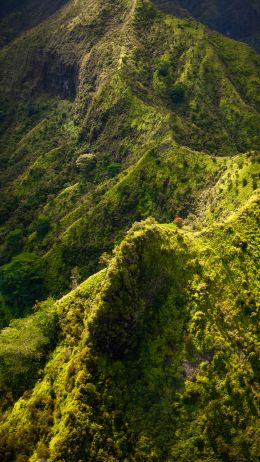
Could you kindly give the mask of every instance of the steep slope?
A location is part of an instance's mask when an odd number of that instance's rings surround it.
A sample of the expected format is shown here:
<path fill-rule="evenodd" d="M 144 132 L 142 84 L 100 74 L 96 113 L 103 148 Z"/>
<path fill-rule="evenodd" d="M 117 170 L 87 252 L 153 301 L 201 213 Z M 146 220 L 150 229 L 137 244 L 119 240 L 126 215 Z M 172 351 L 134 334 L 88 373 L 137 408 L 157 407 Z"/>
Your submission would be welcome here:
<path fill-rule="evenodd" d="M 166 16 L 146 0 L 82 0 L 62 2 L 37 1 L 9 2 L 10 10 L 1 10 L 3 24 L 11 30 L 19 12 L 19 23 L 4 39 L 0 53 L 1 136 L 0 141 L 1 224 L 0 235 L 0 316 L 1 326 L 0 339 L 0 460 L 6 462 L 258 462 L 258 443 L 259 336 L 257 330 L 259 287 L 256 276 L 259 269 L 259 98 L 259 56 L 247 46 L 223 37 L 193 20 L 177 4 L 175 12 L 181 17 Z"/>
<path fill-rule="evenodd" d="M 54 305 L 49 301 L 32 317 L 20 322 L 24 339 L 28 330 L 38 329 L 38 344 L 34 344 L 32 334 L 27 352 L 20 348 L 21 337 L 16 334 L 19 324 L 3 330 L 0 339 L 0 359 L 5 368 L 0 381 L 4 396 L 0 435 L 1 460 L 31 462 L 41 459 L 52 461 L 159 461 L 206 461 L 255 462 L 257 458 L 257 381 L 259 377 L 259 364 L 257 358 L 257 298 L 259 293 L 255 276 L 259 259 L 259 204 L 255 196 L 227 220 L 196 234 L 179 230 L 173 225 L 159 225 L 155 222 L 136 224 L 116 251 L 107 269 L 90 278 L 70 294 Z M 45 366 L 36 375 L 35 368 L 53 340 L 46 341 L 46 324 L 53 325 L 53 312 L 57 316 L 55 337 L 57 345 Z M 19 395 L 24 389 L 24 368 L 31 381 L 39 381 L 13 405 L 12 392 Z M 9 356 L 5 357 L 6 344 L 11 346 Z"/>
<path fill-rule="evenodd" d="M 201 190 L 214 184 L 225 168 L 227 156 L 257 148 L 259 144 L 257 129 L 259 119 L 256 96 L 259 86 L 258 71 L 259 57 L 247 47 L 212 33 L 194 21 L 167 17 L 158 12 L 149 1 L 121 2 L 81 0 L 76 3 L 69 2 L 47 21 L 30 30 L 3 48 L 0 54 L 2 71 L 0 83 L 2 103 L 2 134 L 0 148 L 2 197 L 1 264 L 6 265 L 20 252 L 41 254 L 48 269 L 45 281 L 45 294 L 60 294 L 69 288 L 71 274 L 79 273 L 79 279 L 97 271 L 100 255 L 109 252 L 131 224 L 152 214 L 160 221 L 173 221 L 178 214 L 185 219 L 201 196 Z M 2 268 L 2 286 L 5 285 L 5 275 L 17 265 L 16 259 L 10 268 Z M 251 193 L 255 188 L 255 180 L 249 175 L 249 186 Z M 209 152 L 199 154 L 196 150 Z"/>
<path fill-rule="evenodd" d="M 194 17 L 211 28 L 236 39 L 247 42 L 258 50 L 260 49 L 260 4 L 259 0 L 234 0 L 227 2 L 223 0 L 154 0 L 154 4 L 167 13 L 176 14 L 185 14 L 181 7 L 191 14 Z"/>

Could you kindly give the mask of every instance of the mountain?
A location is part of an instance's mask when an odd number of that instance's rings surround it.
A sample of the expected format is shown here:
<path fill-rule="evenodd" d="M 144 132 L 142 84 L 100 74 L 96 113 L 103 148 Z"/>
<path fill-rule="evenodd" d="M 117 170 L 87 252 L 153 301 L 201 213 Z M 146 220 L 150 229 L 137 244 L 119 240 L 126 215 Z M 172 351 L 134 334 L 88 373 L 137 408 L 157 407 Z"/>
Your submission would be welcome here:
<path fill-rule="evenodd" d="M 84 278 L 96 271 L 103 252 L 111 252 L 115 243 L 120 241 L 131 224 L 150 215 L 161 221 L 173 221 L 177 215 L 187 218 L 203 188 L 215 182 L 225 168 L 227 157 L 255 149 L 259 147 L 258 129 L 259 117 L 257 106 L 259 57 L 246 46 L 226 39 L 192 20 L 163 16 L 153 8 L 150 2 L 129 3 L 128 10 L 120 0 L 111 6 L 109 2 L 69 2 L 47 21 L 29 30 L 1 50 L 0 57 L 2 72 L 0 82 L 2 105 L 2 135 L 0 145 L 2 197 L 2 266 L 17 254 L 12 233 L 16 232 L 19 238 L 18 252 L 33 252 L 41 255 L 48 269 L 45 280 L 46 294 L 58 295 L 69 289 L 71 275 L 76 267 Z M 38 229 L 44 219 L 46 226 L 42 231 Z M 248 183 L 253 189 L 253 180 Z"/>
<path fill-rule="evenodd" d="M 0 348 L 0 388 L 1 392 L 0 457 L 4 462 L 69 461 L 230 461 L 255 462 L 257 458 L 257 418 L 256 395 L 259 367 L 257 356 L 257 284 L 259 205 L 259 56 L 248 46 L 223 36 L 199 23 L 176 4 L 176 16 L 165 15 L 148 0 L 85 0 L 57 2 L 30 0 L 18 3 L 2 3 L 1 20 L 0 87 L 1 109 L 0 155 L 1 213 L 0 242 L 0 309 L 1 317 Z"/>
<path fill-rule="evenodd" d="M 188 12 L 194 17 L 211 28 L 235 39 L 247 42 L 258 50 L 260 49 L 260 4 L 259 0 L 232 0 L 228 2 L 224 0 L 154 0 L 154 4 L 164 11 L 171 14 L 184 14 L 182 8 Z"/>

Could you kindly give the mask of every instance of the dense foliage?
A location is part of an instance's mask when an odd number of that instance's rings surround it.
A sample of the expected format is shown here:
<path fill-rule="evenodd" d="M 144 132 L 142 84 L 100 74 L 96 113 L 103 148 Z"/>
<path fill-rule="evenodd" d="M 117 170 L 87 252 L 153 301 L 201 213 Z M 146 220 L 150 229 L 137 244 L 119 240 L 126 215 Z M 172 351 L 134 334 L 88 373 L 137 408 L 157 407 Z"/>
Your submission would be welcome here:
<path fill-rule="evenodd" d="M 42 298 L 44 294 L 44 266 L 41 258 L 35 254 L 31 253 L 23 253 L 12 258 L 11 262 L 4 265 L 0 268 L 0 290 L 3 296 L 4 304 L 12 311 L 13 315 L 22 315 L 24 310 L 31 307 L 36 300 Z"/>
<path fill-rule="evenodd" d="M 0 189 L 0 308 L 1 322 L 0 343 L 0 459 L 4 462 L 194 462 L 256 462 L 258 456 L 257 409 L 257 390 L 259 379 L 259 347 L 257 325 L 259 288 L 256 280 L 259 258 L 259 115 L 258 110 L 259 56 L 247 46 L 218 35 L 191 18 L 167 16 L 155 9 L 150 0 L 105 0 L 51 1 L 26 0 L 9 3 L 12 13 L 0 8 L 0 99 Z M 57 300 L 37 302 L 53 295 Z"/>
<path fill-rule="evenodd" d="M 25 318 L 11 321 L 10 326 L 2 330 L 0 334 L 0 389 L 3 396 L 6 396 L 7 404 L 5 400 L 1 403 L 4 407 L 8 404 L 10 405 L 12 395 L 16 398 L 20 394 L 31 386 L 36 379 L 38 371 L 48 350 L 55 345 L 56 317 L 56 312 L 51 310 L 52 303 L 49 299 L 40 306 L 39 305 L 36 313 Z"/>
<path fill-rule="evenodd" d="M 57 302 L 53 310 L 59 318 L 59 343 L 32 391 L 20 399 L 15 407 L 7 407 L 0 430 L 1 456 L 4 461 L 15 460 L 36 460 L 44 450 L 49 461 L 72 460 L 109 461 L 196 461 L 200 459 L 210 461 L 257 461 L 257 425 L 256 388 L 259 375 L 257 328 L 256 324 L 258 287 L 255 278 L 258 250 L 256 238 L 258 223 L 258 203 L 254 199 L 227 221 L 196 235 L 173 226 L 159 225 L 152 220 L 134 226 L 116 251 L 107 269 L 90 278 L 73 292 Z M 12 341 L 13 349 L 18 348 L 21 336 L 9 335 L 7 328 L 0 339 L 0 351 L 7 336 Z M 37 344 L 31 347 L 34 356 L 43 342 L 36 332 Z M 24 363 L 15 369 L 18 374 Z M 35 322 L 32 317 L 27 322 Z"/>
<path fill-rule="evenodd" d="M 21 34 L 0 52 L 1 73 L 0 88 L 2 119 L 2 135 L 0 140 L 1 222 L 0 244 L 1 264 L 9 263 L 13 255 L 22 252 L 32 252 L 41 255 L 47 268 L 45 284 L 48 294 L 57 296 L 69 289 L 72 270 L 78 266 L 82 279 L 97 271 L 99 259 L 104 252 L 110 252 L 134 221 L 143 219 L 151 215 L 161 222 L 171 222 L 179 215 L 183 220 L 193 211 L 203 192 L 215 184 L 230 171 L 228 156 L 259 148 L 258 135 L 259 116 L 257 110 L 258 75 L 259 57 L 247 47 L 214 34 L 193 20 L 164 16 L 154 9 L 149 1 L 121 2 L 81 0 L 76 4 L 69 2 L 45 23 L 31 29 L 25 34 Z M 248 168 L 240 169 L 247 184 L 244 188 L 247 197 L 257 185 L 256 172 L 251 166 L 253 154 L 243 155 L 234 163 L 249 163 Z M 240 190 L 240 176 L 232 182 L 231 191 Z M 15 230 L 21 231 L 10 250 L 10 237 Z"/>

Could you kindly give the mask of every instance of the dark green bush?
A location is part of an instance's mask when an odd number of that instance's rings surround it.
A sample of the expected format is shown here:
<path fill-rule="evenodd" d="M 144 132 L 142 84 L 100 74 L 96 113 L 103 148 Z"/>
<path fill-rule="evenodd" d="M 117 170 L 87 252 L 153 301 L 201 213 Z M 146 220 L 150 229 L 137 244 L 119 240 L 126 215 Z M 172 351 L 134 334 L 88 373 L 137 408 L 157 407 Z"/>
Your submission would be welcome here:
<path fill-rule="evenodd" d="M 107 169 L 108 171 L 108 175 L 111 177 L 115 177 L 119 172 L 120 174 L 121 168 L 121 164 L 117 163 L 113 163 L 109 165 Z"/>
<path fill-rule="evenodd" d="M 166 77 L 168 74 L 168 66 L 167 64 L 163 64 L 159 67 L 158 72 L 159 76 L 164 77 Z"/>
<path fill-rule="evenodd" d="M 35 230 L 39 239 L 42 239 L 49 231 L 51 227 L 49 218 L 45 216 L 40 216 L 37 220 L 35 224 Z"/>
<path fill-rule="evenodd" d="M 31 307 L 36 300 L 41 298 L 44 294 L 44 270 L 43 263 L 40 257 L 33 253 L 24 253 L 12 258 L 11 262 L 2 266 L 0 269 L 0 290 L 4 297 L 6 304 L 14 309 L 21 314 L 25 307 Z"/>
<path fill-rule="evenodd" d="M 17 254 L 20 252 L 21 252 L 23 245 L 23 232 L 22 230 L 17 228 L 9 233 L 7 237 L 6 244 L 7 250 L 11 257 L 12 256 Z"/>
<path fill-rule="evenodd" d="M 176 84 L 172 90 L 170 92 L 170 97 L 172 102 L 177 105 L 182 103 L 186 101 L 187 95 L 186 88 L 181 84 Z"/>

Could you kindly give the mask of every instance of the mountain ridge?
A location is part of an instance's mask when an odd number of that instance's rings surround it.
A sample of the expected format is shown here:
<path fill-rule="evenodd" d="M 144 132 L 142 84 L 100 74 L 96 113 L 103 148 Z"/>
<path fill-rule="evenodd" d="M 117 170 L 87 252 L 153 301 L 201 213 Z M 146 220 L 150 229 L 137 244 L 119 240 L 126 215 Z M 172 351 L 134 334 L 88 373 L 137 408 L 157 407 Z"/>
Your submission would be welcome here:
<path fill-rule="evenodd" d="M 181 197 L 184 204 L 194 200 L 197 189 L 196 183 L 185 187 L 167 174 L 167 167 L 174 174 L 174 163 L 179 150 L 186 159 L 179 174 L 188 177 L 190 152 L 181 150 L 179 146 L 186 143 L 193 151 L 203 149 L 215 154 L 231 153 L 257 148 L 257 116 L 255 95 L 259 84 L 256 76 L 259 58 L 247 47 L 213 34 L 191 20 L 162 17 L 149 2 L 129 3 L 127 12 L 120 2 L 112 6 L 103 2 L 86 2 L 96 7 L 86 13 L 81 2 L 76 11 L 74 5 L 68 3 L 61 12 L 48 22 L 48 35 L 42 34 L 47 24 L 36 27 L 1 51 L 0 55 L 5 71 L 0 82 L 8 127 L 2 138 L 2 153 L 4 202 L 10 203 L 9 230 L 22 226 L 26 234 L 25 249 L 29 251 L 46 249 L 46 257 L 54 282 L 64 271 L 64 279 L 68 282 L 72 266 L 89 267 L 89 271 L 97 270 L 97 261 L 102 252 L 112 250 L 114 239 L 121 238 L 132 220 L 145 218 L 149 214 L 156 213 L 156 219 L 172 220 L 180 213 L 185 219 L 188 213 L 187 204 L 179 208 L 177 196 Z M 156 167 L 165 176 L 158 185 L 151 179 L 157 197 L 146 183 L 149 192 L 144 202 L 141 169 L 136 162 L 143 157 L 144 169 L 149 165 L 152 173 Z M 57 216 L 48 236 L 42 242 L 32 233 L 38 216 Z M 94 154 L 94 167 L 77 167 L 76 163 L 80 156 L 87 153 Z M 212 159 L 200 155 L 201 168 L 208 166 L 209 181 L 216 169 Z M 105 226 L 107 238 L 98 230 L 97 214 Z M 168 204 L 162 197 L 165 189 L 176 198 Z M 20 106 L 19 123 L 13 117 L 13 106 Z M 81 252 L 84 233 L 91 248 Z M 164 161 L 164 154 L 167 150 L 174 160 Z M 200 184 L 203 170 L 194 173 Z M 51 196 L 54 203 L 52 208 L 46 204 Z M 65 206 L 63 214 L 58 209 L 60 202 Z M 146 50 L 149 36 L 149 60 Z M 118 206 L 122 211 L 120 216 L 115 210 Z M 28 51 L 27 56 L 21 52 L 25 47 Z M 62 267 L 55 269 L 59 260 Z M 131 177 L 138 186 L 137 192 Z M 118 35 L 123 39 L 118 43 Z"/>
<path fill-rule="evenodd" d="M 209 26 L 209 27 L 235 39 L 246 42 L 258 51 L 260 50 L 260 39 L 259 35 L 260 25 L 260 1 L 249 0 L 245 2 L 240 0 L 234 0 L 228 3 L 222 0 L 208 1 L 201 0 L 197 1 L 187 0 L 154 0 L 155 5 L 167 13 L 181 15 L 190 14 L 203 23 Z"/>
<path fill-rule="evenodd" d="M 0 428 L 1 454 L 4 461 L 22 454 L 24 460 L 34 461 L 43 458 L 53 461 L 66 460 L 69 454 L 70 460 L 124 460 L 185 461 L 188 457 L 195 461 L 202 456 L 206 460 L 229 460 L 255 461 L 257 456 L 255 427 L 256 421 L 254 370 L 257 375 L 256 349 L 255 300 L 257 285 L 253 283 L 257 258 L 257 244 L 247 231 L 257 232 L 257 198 L 251 200 L 229 219 L 195 235 L 171 225 L 160 225 L 150 220 L 134 225 L 115 253 L 107 269 L 91 277 L 74 291 L 53 306 L 53 302 L 47 300 L 43 313 L 51 322 L 50 313 L 54 311 L 58 317 L 58 344 L 32 391 L 18 400 L 14 408 L 6 411 L 5 418 Z M 24 357 L 25 367 L 32 367 L 32 360 Z M 37 361 L 37 345 L 32 352 L 33 361 Z M 243 416 L 247 417 L 247 432 L 244 431 Z M 17 337 L 13 348 L 19 348 L 19 341 Z M 6 379 L 1 375 L 1 383 L 7 386 Z M 0 358 L 3 334 L 4 330 L 0 337 Z M 223 435 L 223 419 L 225 419 L 225 432 Z M 19 375 L 14 379 L 19 386 Z M 250 303 L 247 302 L 250 285 Z"/>
<path fill-rule="evenodd" d="M 0 231 L 0 392 L 0 457 L 3 462 L 146 462 L 199 462 L 257 462 L 257 389 L 259 377 L 257 322 L 259 294 L 256 276 L 259 265 L 259 146 L 258 125 L 259 56 L 248 46 L 222 36 L 182 13 L 182 18 L 161 13 L 149 0 L 79 0 L 68 2 L 38 24 L 29 18 L 25 29 L 16 28 L 14 37 L 0 49 L 1 136 L 0 141 L 1 224 Z"/>

